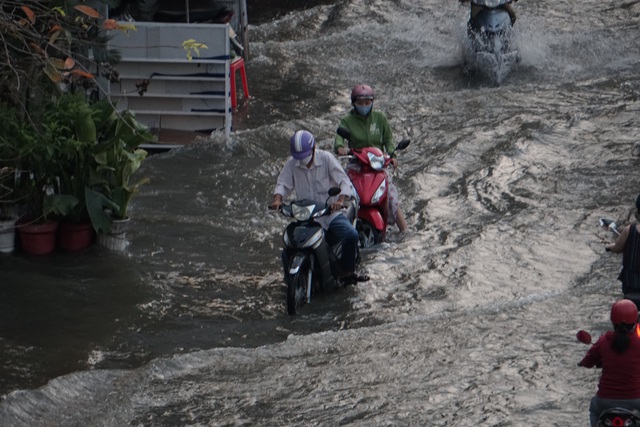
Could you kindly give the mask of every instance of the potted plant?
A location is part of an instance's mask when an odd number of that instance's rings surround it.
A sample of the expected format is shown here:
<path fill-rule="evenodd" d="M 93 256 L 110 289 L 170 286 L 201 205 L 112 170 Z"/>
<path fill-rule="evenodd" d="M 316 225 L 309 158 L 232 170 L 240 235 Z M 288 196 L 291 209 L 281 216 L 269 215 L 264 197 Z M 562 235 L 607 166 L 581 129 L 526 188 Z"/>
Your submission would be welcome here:
<path fill-rule="evenodd" d="M 41 127 L 35 129 L 27 127 L 22 129 L 19 153 L 20 169 L 25 171 L 24 184 L 22 188 L 24 196 L 20 211 L 21 215 L 17 223 L 17 228 L 22 250 L 27 253 L 35 255 L 41 255 L 50 253 L 55 249 L 59 222 L 59 218 L 67 214 L 79 202 L 74 196 L 60 193 L 60 179 L 63 155 L 66 141 L 57 137 L 55 128 L 60 124 L 43 119 Z"/>
<path fill-rule="evenodd" d="M 2 166 L 0 169 L 0 252 L 5 253 L 12 253 L 15 247 L 15 224 L 18 217 L 17 215 L 18 209 L 14 182 L 15 180 L 15 169 L 8 166 Z"/>
<path fill-rule="evenodd" d="M 54 196 L 59 200 L 66 200 L 68 204 L 58 211 L 62 214 L 59 232 L 59 245 L 62 250 L 75 251 L 86 248 L 93 243 L 95 234 L 89 215 L 85 194 L 87 189 L 91 184 L 91 179 L 96 166 L 93 156 L 96 138 L 96 130 L 93 114 L 94 110 L 84 94 L 76 94 L 67 92 L 56 98 L 46 110 L 43 121 L 49 139 L 59 140 L 57 153 L 58 177 L 60 195 Z"/>
<path fill-rule="evenodd" d="M 10 108 L 5 103 L 0 103 L 0 121 L 4 124 L 0 129 L 0 252 L 9 253 L 13 251 L 15 247 L 15 224 L 18 217 L 18 207 L 19 197 L 16 184 L 16 174 L 19 155 L 18 156 L 19 147 L 21 143 L 19 134 L 20 128 L 20 123 L 16 111 Z"/>
<path fill-rule="evenodd" d="M 96 96 L 99 90 L 92 70 L 108 70 L 119 58 L 107 49 L 108 31 L 121 29 L 115 21 L 102 18 L 97 10 L 79 2 L 66 3 L 29 1 L 17 7 L 0 8 L 0 17 L 6 28 L 1 43 L 0 62 L 11 65 L 0 70 L 0 113 L 5 112 L 13 116 L 8 124 L 4 119 L 1 133 L 9 138 L 0 139 L 0 161 L 14 162 L 10 166 L 25 172 L 22 181 L 24 193 L 20 203 L 19 234 L 27 236 L 31 227 L 55 229 L 56 219 L 88 217 L 83 201 L 85 193 L 78 174 L 72 169 L 83 161 L 75 156 L 79 152 L 83 154 L 85 139 L 74 137 L 79 120 L 69 121 L 56 117 L 48 106 L 59 97 L 64 97 L 66 93 L 92 91 Z M 39 254 L 51 250 L 51 243 L 48 248 L 39 249 Z M 81 121 L 88 124 L 85 114 Z M 57 112 L 64 116 L 65 110 Z"/>
<path fill-rule="evenodd" d="M 98 73 L 112 82 L 119 78 L 112 66 L 119 61 L 119 53 L 108 48 L 109 32 L 136 29 L 104 17 L 94 8 L 80 2 L 65 3 L 27 0 L 18 7 L 0 8 L 0 18 L 6 25 L 0 45 L 0 62 L 11 65 L 0 70 L 0 103 L 13 115 L 10 133 L 4 120 L 1 132 L 16 138 L 0 139 L 0 159 L 15 159 L 14 169 L 26 172 L 23 181 L 24 197 L 21 202 L 21 217 L 17 228 L 25 231 L 32 226 L 43 226 L 61 218 L 67 223 L 77 223 L 89 218 L 95 231 L 105 233 L 113 228 L 113 222 L 126 213 L 129 201 L 138 184 L 130 182 L 129 178 L 139 166 L 146 153 L 137 150 L 138 143 L 153 139 L 149 131 L 141 129 L 131 113 L 117 113 L 115 106 L 106 100 L 95 105 L 84 98 L 98 99 L 102 90 L 95 80 Z M 4 147 L 11 155 L 4 156 Z"/>
<path fill-rule="evenodd" d="M 4 102 L 0 102 L 0 119 L 4 125 L 0 128 L 0 193 L 0 215 L 4 221 L 2 229 L 6 245 L 6 251 L 11 251 L 10 242 L 17 229 L 26 228 L 25 234 L 32 230 L 28 225 L 37 224 L 43 227 L 34 226 L 33 230 L 37 238 L 44 236 L 45 242 L 41 249 L 34 252 L 50 252 L 55 244 L 55 231 L 57 227 L 54 223 L 44 225 L 47 215 L 52 214 L 57 208 L 57 201 L 49 200 L 45 203 L 46 194 L 41 172 L 35 169 L 27 170 L 37 162 L 37 158 L 49 155 L 37 149 L 40 139 L 34 126 L 22 117 L 17 109 Z"/>
<path fill-rule="evenodd" d="M 97 130 L 98 137 L 94 157 L 97 165 L 91 189 L 87 190 L 86 197 L 92 222 L 98 233 L 98 241 L 105 246 L 113 249 L 122 250 L 126 244 L 125 230 L 129 220 L 128 210 L 131 199 L 140 186 L 148 182 L 148 178 L 144 177 L 134 180 L 134 175 L 148 154 L 139 146 L 144 143 L 154 141 L 155 137 L 148 128 L 136 120 L 134 113 L 129 110 L 121 112 L 114 111 L 109 102 L 105 100 L 97 104 L 100 112 L 96 116 L 103 117 L 96 122 L 100 124 Z"/>

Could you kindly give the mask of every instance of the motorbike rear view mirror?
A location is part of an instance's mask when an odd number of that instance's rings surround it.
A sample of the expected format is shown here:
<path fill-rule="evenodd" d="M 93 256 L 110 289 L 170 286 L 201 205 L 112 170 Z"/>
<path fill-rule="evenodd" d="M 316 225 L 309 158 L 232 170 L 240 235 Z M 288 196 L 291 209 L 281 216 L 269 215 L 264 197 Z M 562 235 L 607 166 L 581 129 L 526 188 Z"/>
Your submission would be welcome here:
<path fill-rule="evenodd" d="M 326 205 L 328 205 L 328 202 L 330 198 L 336 196 L 340 194 L 341 190 L 341 188 L 339 187 L 331 187 L 328 192 L 328 196 L 326 201 L 325 202 Z"/>
<path fill-rule="evenodd" d="M 395 151 L 399 150 L 403 150 L 407 148 L 409 145 L 411 141 L 412 140 L 406 139 L 402 139 L 398 144 L 395 149 Z"/>
<path fill-rule="evenodd" d="M 341 190 L 341 188 L 339 187 L 331 187 L 328 192 L 329 196 L 332 197 L 337 195 L 340 194 Z"/>
<path fill-rule="evenodd" d="M 617 225 L 613 220 L 605 218 L 600 218 L 599 221 L 600 226 L 604 228 L 608 229 L 612 231 L 616 234 L 618 235 L 620 234 L 617 228 Z"/>
<path fill-rule="evenodd" d="M 611 220 L 606 218 L 600 218 L 599 220 L 600 226 L 604 227 L 608 227 L 611 225 L 609 224 L 615 223 Z"/>
<path fill-rule="evenodd" d="M 390 156 L 397 151 L 406 149 L 409 145 L 411 141 L 412 140 L 406 139 L 404 139 L 400 141 L 393 151 L 394 152 L 389 153 Z"/>
<path fill-rule="evenodd" d="M 340 127 L 340 128 L 337 129 L 337 134 L 343 138 L 347 140 L 350 140 L 350 134 L 349 130 Z"/>
<path fill-rule="evenodd" d="M 576 337 L 579 341 L 585 344 L 591 344 L 592 340 L 592 337 L 587 331 L 581 330 L 577 332 Z"/>

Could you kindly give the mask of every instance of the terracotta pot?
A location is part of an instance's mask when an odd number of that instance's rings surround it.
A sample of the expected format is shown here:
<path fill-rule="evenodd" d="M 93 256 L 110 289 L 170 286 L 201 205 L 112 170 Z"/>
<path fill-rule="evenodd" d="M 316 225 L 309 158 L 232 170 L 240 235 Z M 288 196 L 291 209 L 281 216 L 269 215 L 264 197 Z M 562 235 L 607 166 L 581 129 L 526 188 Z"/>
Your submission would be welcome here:
<path fill-rule="evenodd" d="M 61 249 L 67 251 L 78 251 L 90 247 L 94 242 L 95 232 L 90 222 L 84 223 L 76 223 L 62 222 L 59 229 L 58 244 Z"/>
<path fill-rule="evenodd" d="M 10 220 L 0 220 L 0 252 L 5 253 L 10 253 L 14 250 L 15 246 L 15 219 Z"/>
<path fill-rule="evenodd" d="M 35 255 L 43 255 L 48 254 L 54 251 L 56 247 L 56 233 L 59 225 L 57 221 L 49 221 L 42 224 L 26 224 L 17 226 L 20 244 L 22 251 L 28 254 Z"/>

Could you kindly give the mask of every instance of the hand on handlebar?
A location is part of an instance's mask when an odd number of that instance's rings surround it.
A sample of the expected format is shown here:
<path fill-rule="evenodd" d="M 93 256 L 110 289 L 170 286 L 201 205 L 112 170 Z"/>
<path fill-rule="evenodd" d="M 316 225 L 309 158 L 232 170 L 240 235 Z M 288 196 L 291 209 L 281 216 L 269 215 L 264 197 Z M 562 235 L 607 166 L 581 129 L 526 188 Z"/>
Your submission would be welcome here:
<path fill-rule="evenodd" d="M 339 155 L 344 156 L 344 155 L 348 155 L 350 151 L 349 148 L 345 147 L 339 147 L 337 151 Z"/>
<path fill-rule="evenodd" d="M 339 211 L 343 207 L 346 197 L 342 195 L 336 200 L 336 201 L 331 204 L 331 211 Z"/>
<path fill-rule="evenodd" d="M 279 195 L 275 195 L 270 206 L 270 209 L 277 211 L 279 211 L 283 203 L 282 197 Z"/>
<path fill-rule="evenodd" d="M 331 204 L 331 211 L 339 211 L 343 206 L 343 202 L 339 201 L 337 201 Z"/>

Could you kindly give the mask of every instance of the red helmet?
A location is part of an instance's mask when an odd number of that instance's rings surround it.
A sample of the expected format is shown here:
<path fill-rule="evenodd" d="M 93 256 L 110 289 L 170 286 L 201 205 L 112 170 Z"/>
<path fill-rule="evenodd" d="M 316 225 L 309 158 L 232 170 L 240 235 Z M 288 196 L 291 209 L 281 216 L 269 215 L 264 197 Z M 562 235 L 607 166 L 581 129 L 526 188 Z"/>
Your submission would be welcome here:
<path fill-rule="evenodd" d="M 351 99 L 352 105 L 358 99 L 367 99 L 374 100 L 374 91 L 370 86 L 362 84 L 357 84 L 352 90 L 351 95 Z"/>
<path fill-rule="evenodd" d="M 638 322 L 638 310 L 635 303 L 632 301 L 627 299 L 623 299 L 616 302 L 612 305 L 611 312 L 611 320 L 613 325 L 617 325 L 621 323 L 632 325 Z"/>

